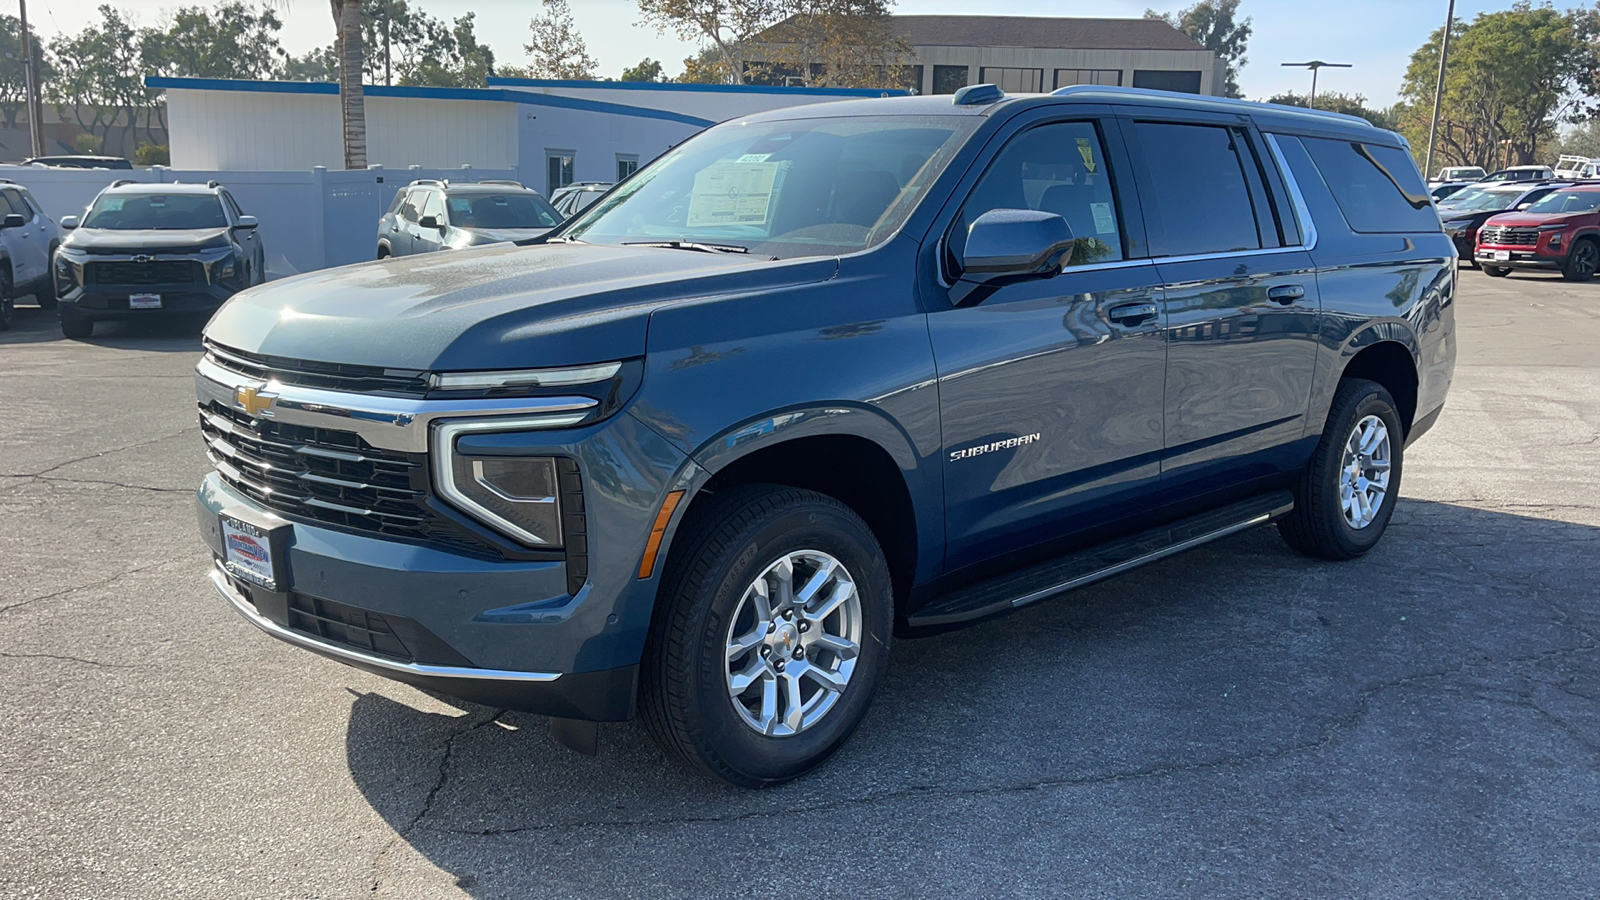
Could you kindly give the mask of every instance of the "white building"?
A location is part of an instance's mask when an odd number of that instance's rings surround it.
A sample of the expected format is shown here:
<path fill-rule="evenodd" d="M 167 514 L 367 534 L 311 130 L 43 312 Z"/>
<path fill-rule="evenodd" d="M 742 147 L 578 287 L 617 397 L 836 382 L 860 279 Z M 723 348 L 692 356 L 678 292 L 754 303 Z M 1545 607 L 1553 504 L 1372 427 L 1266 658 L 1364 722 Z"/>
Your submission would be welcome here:
<path fill-rule="evenodd" d="M 410 167 L 515 170 L 525 184 L 547 193 L 572 181 L 615 181 L 698 131 L 727 118 L 780 107 L 854 97 L 884 95 L 883 91 L 509 79 L 492 79 L 485 89 L 366 86 L 367 161 L 390 170 Z M 329 83 L 267 82 L 185 78 L 149 78 L 146 86 L 166 91 L 173 168 L 187 170 L 308 170 L 315 166 L 342 167 L 342 129 L 337 85 Z"/>

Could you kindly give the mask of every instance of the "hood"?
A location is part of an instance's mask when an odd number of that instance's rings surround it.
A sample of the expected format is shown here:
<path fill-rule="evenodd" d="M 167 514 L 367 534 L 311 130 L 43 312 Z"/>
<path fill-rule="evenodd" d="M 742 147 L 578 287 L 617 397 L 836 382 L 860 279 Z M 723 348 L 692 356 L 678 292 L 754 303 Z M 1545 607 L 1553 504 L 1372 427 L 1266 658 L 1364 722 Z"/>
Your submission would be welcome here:
<path fill-rule="evenodd" d="M 1525 212 L 1511 212 L 1494 215 L 1486 224 L 1494 224 L 1500 226 L 1532 228 L 1547 225 L 1562 225 L 1575 224 L 1578 219 L 1595 216 L 1595 212 L 1588 212 L 1557 214 L 1532 214 Z"/>
<path fill-rule="evenodd" d="M 1499 211 L 1489 210 L 1440 210 L 1440 218 L 1445 227 L 1456 227 L 1480 225 L 1488 218 L 1497 215 Z"/>
<path fill-rule="evenodd" d="M 239 293 L 222 306 L 206 327 L 206 337 L 250 353 L 326 362 L 422 370 L 460 371 L 576 365 L 644 355 L 648 314 L 666 304 L 710 295 L 767 290 L 827 280 L 835 274 L 838 262 L 831 257 L 786 261 L 669 249 L 578 244 L 489 247 L 469 253 L 424 254 L 321 271 L 273 282 Z"/>
<path fill-rule="evenodd" d="M 128 230 L 102 229 L 80 227 L 71 231 L 63 243 L 65 247 L 87 253 L 114 253 L 133 252 L 156 253 L 180 253 L 193 252 L 208 246 L 219 246 L 228 243 L 229 228 Z"/>

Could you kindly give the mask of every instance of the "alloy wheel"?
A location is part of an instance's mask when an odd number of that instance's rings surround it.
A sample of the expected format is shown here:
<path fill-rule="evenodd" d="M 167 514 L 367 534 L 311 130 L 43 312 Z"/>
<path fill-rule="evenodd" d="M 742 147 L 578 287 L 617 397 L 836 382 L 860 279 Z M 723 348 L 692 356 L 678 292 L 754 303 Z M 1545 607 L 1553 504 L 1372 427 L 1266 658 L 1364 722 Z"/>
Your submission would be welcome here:
<path fill-rule="evenodd" d="M 854 579 L 838 559 L 820 550 L 802 550 L 789 553 L 771 563 L 746 589 L 731 619 L 726 638 L 726 685 L 735 710 L 746 725 L 760 734 L 776 737 L 794 736 L 816 725 L 834 709 L 850 681 L 860 650 L 864 624 L 860 596 Z"/>
<path fill-rule="evenodd" d="M 1373 415 L 1368 415 L 1358 421 L 1346 441 L 1342 457 L 1340 477 L 1340 504 L 1347 524 L 1357 530 L 1365 528 L 1376 519 L 1388 494 L 1391 463 L 1391 445 L 1389 432 L 1383 420 Z"/>

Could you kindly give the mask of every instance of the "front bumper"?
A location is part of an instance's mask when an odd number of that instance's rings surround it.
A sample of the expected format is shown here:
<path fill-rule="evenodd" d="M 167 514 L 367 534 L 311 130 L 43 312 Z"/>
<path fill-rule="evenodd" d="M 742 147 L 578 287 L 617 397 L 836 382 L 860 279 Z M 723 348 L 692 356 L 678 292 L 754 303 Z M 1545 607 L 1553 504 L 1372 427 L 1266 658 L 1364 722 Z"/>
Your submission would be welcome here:
<path fill-rule="evenodd" d="M 1503 245 L 1481 244 L 1476 247 L 1472 258 L 1480 265 L 1490 265 L 1502 268 L 1559 270 L 1565 262 L 1565 255 L 1551 255 L 1526 245 Z M 1506 255 L 1505 259 L 1496 258 L 1500 254 Z"/>
<path fill-rule="evenodd" d="M 172 314 L 212 313 L 238 290 L 225 285 L 188 282 L 172 284 L 138 285 L 118 285 L 94 284 L 77 286 L 58 295 L 61 305 L 74 308 L 83 316 L 99 320 L 144 318 Z M 136 294 L 155 294 L 160 296 L 161 307 L 154 309 L 134 309 L 130 307 L 130 297 Z"/>

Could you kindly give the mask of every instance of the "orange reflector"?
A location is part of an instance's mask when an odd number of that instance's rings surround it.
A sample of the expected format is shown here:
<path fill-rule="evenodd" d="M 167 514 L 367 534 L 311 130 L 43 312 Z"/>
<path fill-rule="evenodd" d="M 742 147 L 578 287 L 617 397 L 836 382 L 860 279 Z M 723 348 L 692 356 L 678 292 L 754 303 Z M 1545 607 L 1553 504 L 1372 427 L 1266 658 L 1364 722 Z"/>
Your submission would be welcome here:
<path fill-rule="evenodd" d="M 651 529 L 640 565 L 638 579 L 647 579 L 652 576 L 658 553 L 667 525 L 685 492 L 680 490 L 669 493 L 665 498 Z"/>

